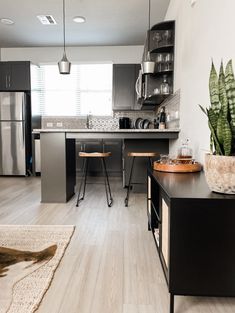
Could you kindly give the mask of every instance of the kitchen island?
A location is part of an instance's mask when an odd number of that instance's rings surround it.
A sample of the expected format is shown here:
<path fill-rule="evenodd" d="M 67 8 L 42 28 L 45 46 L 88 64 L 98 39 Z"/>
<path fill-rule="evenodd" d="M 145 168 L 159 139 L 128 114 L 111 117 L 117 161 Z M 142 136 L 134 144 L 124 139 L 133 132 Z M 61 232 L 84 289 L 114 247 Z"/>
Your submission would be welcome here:
<path fill-rule="evenodd" d="M 35 134 L 40 133 L 41 157 L 41 202 L 50 203 L 65 203 L 74 195 L 76 183 L 76 140 L 85 139 L 95 139 L 99 140 L 104 139 L 121 139 L 123 142 L 123 154 L 131 148 L 140 151 L 146 148 L 146 142 L 153 141 L 159 153 L 168 153 L 169 149 L 169 140 L 178 139 L 179 129 L 168 129 L 164 130 L 152 129 L 135 129 L 111 130 L 89 129 L 36 129 L 32 132 Z"/>

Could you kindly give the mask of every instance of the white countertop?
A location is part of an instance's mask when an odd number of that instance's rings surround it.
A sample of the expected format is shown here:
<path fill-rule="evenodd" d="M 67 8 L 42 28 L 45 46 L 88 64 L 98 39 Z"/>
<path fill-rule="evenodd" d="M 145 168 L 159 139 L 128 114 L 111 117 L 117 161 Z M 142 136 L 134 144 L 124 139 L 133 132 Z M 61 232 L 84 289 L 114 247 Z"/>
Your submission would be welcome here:
<path fill-rule="evenodd" d="M 46 133 L 57 132 L 76 133 L 148 133 L 175 132 L 180 132 L 180 129 L 167 129 L 163 130 L 157 129 L 118 129 L 114 130 L 108 129 L 61 129 L 55 128 L 53 129 L 46 128 L 42 129 L 35 129 L 34 128 L 33 133 Z"/>

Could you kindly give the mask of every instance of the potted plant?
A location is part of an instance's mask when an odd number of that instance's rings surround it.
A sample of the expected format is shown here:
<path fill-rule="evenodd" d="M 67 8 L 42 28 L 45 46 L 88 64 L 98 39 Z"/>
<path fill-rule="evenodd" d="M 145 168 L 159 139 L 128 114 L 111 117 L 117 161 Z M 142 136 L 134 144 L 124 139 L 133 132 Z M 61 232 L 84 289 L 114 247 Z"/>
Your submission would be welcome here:
<path fill-rule="evenodd" d="M 200 107 L 203 112 L 207 115 L 209 128 L 211 133 L 210 140 L 210 146 L 211 154 L 206 154 L 205 161 L 205 174 L 208 185 L 212 191 L 229 194 L 235 194 L 235 82 L 232 64 L 232 59 L 227 64 L 225 71 L 224 72 L 223 62 L 221 62 L 219 77 L 218 76 L 215 68 L 213 62 L 212 63 L 209 82 L 210 100 L 211 104 L 210 107 L 205 109 L 201 105 Z"/>

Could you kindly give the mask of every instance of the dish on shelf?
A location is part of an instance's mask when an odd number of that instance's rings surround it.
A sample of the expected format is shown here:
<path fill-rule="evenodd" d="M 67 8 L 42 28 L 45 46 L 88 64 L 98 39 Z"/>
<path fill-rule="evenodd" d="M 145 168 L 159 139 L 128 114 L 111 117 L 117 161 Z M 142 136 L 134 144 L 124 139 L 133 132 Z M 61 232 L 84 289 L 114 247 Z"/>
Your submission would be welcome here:
<path fill-rule="evenodd" d="M 141 124 L 143 120 L 142 118 L 137 118 L 134 124 L 135 129 L 140 129 L 141 127 L 140 123 Z"/>
<path fill-rule="evenodd" d="M 138 126 L 139 129 L 143 129 L 144 120 L 142 118 Z"/>
<path fill-rule="evenodd" d="M 144 129 L 148 129 L 150 124 L 150 121 L 148 119 L 144 119 L 143 121 L 142 128 Z"/>

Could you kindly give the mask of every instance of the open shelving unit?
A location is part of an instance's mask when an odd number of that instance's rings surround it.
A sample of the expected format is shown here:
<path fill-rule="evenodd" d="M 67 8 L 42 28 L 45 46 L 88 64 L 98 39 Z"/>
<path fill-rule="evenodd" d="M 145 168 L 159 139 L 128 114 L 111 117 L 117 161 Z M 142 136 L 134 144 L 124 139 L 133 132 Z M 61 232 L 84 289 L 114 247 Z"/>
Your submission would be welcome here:
<path fill-rule="evenodd" d="M 174 82 L 174 62 L 175 40 L 175 21 L 167 21 L 155 25 L 151 28 L 149 37 L 147 34 L 147 38 L 145 44 L 143 56 L 143 60 L 145 60 L 149 49 L 151 61 L 155 61 L 155 72 L 152 74 L 142 74 L 142 96 L 139 100 L 143 106 L 151 105 L 153 106 L 160 105 L 169 95 L 173 94 Z M 165 75 L 170 88 L 170 94 L 161 94 L 161 85 L 163 81 Z M 154 92 L 155 88 L 159 90 L 159 94 L 155 94 Z M 164 61 L 167 57 L 171 59 L 168 61 Z M 167 68 L 164 71 L 164 65 Z M 148 39 L 150 41 L 148 44 Z"/>

